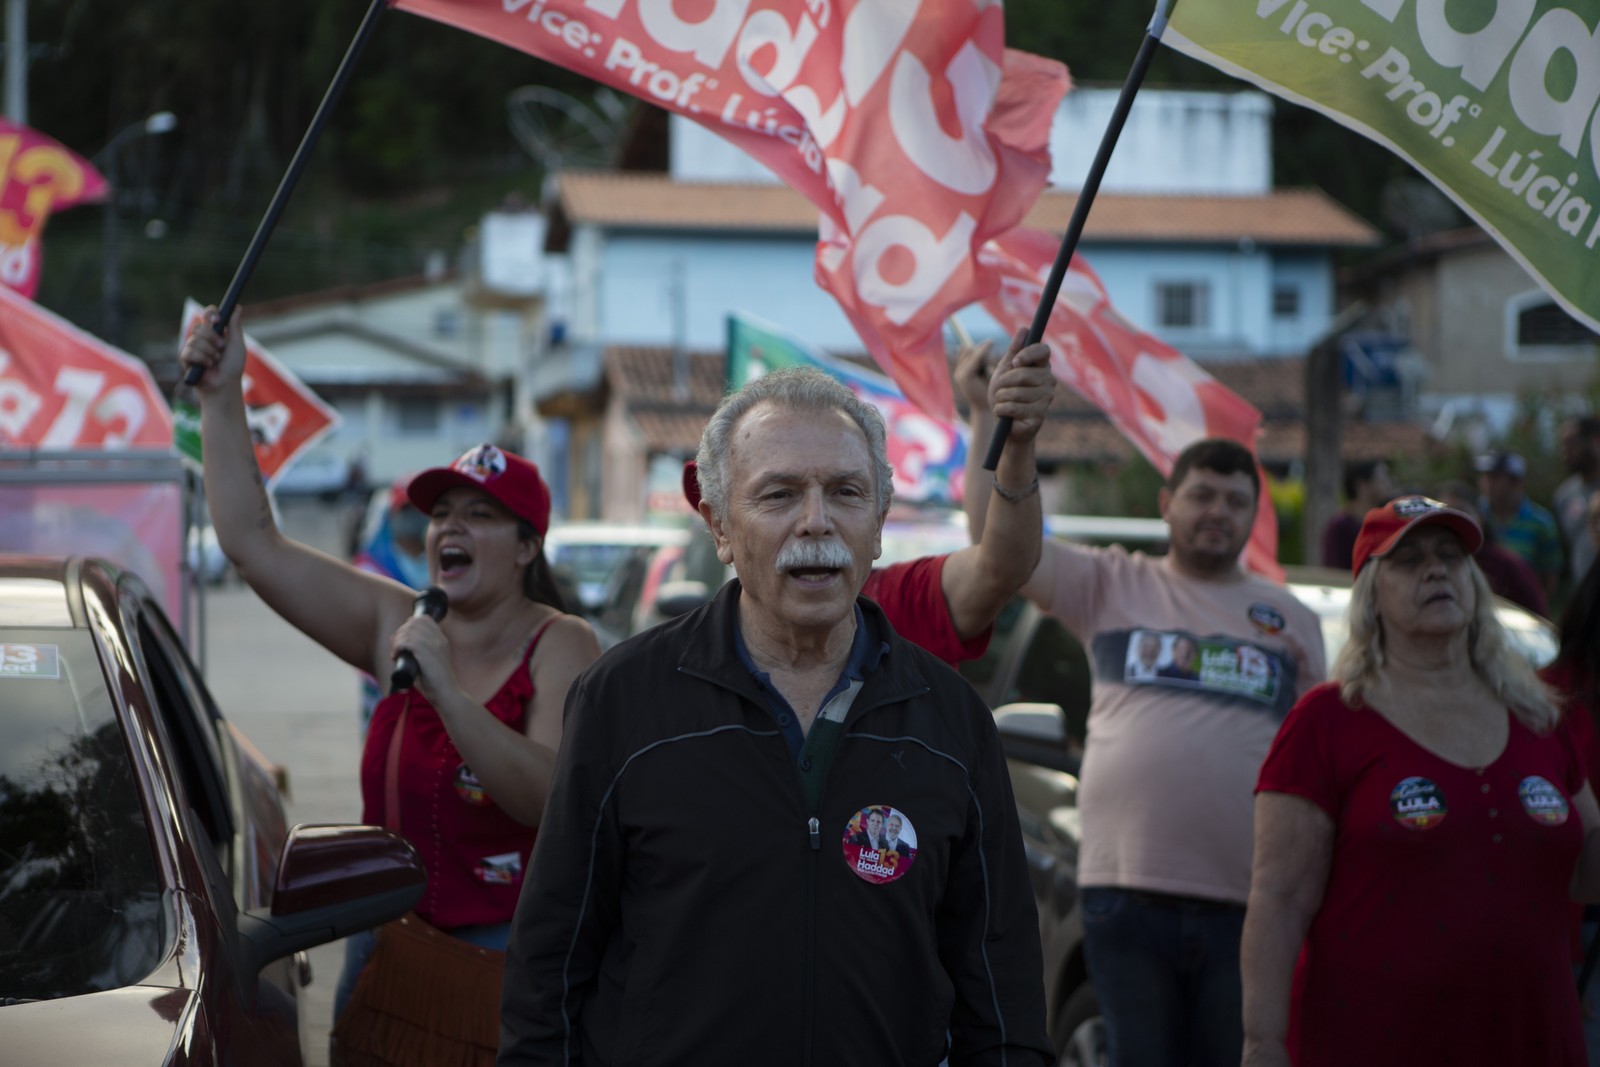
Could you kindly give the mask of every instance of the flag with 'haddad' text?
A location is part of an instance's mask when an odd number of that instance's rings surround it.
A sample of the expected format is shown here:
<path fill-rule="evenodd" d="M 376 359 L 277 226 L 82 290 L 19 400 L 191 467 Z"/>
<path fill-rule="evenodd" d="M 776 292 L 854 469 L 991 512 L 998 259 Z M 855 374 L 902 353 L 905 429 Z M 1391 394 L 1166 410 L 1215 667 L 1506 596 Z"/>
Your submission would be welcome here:
<path fill-rule="evenodd" d="M 45 223 L 51 213 L 82 203 L 104 199 L 108 194 L 107 182 L 90 164 L 54 140 L 30 128 L 0 117 L 0 283 L 31 298 L 37 290 L 41 260 L 40 246 Z"/>
<path fill-rule="evenodd" d="M 1057 378 L 1101 410 L 1112 424 L 1165 478 L 1171 471 L 1177 455 L 1192 442 L 1207 437 L 1225 437 L 1239 442 L 1254 451 L 1262 417 L 1260 412 L 1184 355 L 1136 326 L 1116 311 L 1098 276 L 1080 256 L 1074 256 L 1065 274 L 1043 338 L 1051 347 L 1051 368 Z M 1000 289 L 982 307 L 1012 333 L 1031 323 L 1058 250 L 1058 240 L 1049 234 L 1020 227 L 986 245 L 982 258 L 1001 275 Z M 1284 573 L 1277 561 L 1277 520 L 1266 491 L 1267 480 L 1257 461 L 1262 491 L 1245 556 L 1247 567 L 1280 582 Z"/>
<path fill-rule="evenodd" d="M 1455 0 L 1180 0 L 1163 38 L 1169 45 L 1288 99 L 1315 108 L 1395 151 L 1438 185 L 1505 247 L 1563 307 L 1593 329 L 1600 330 L 1600 271 L 1595 268 L 1600 229 L 1600 29 L 1600 9 L 1590 0 Z"/>
<path fill-rule="evenodd" d="M 998 281 L 976 258 L 983 243 L 1018 223 L 1047 183 L 1049 126 L 1069 80 L 1062 64 L 1004 48 L 1004 11 L 999 3 L 947 0 L 709 0 L 691 5 L 658 0 L 394 0 L 398 8 L 491 38 L 697 121 L 751 154 L 815 205 L 821 215 L 815 280 L 835 297 L 874 358 L 914 403 L 937 418 L 954 416 L 942 324 L 952 312 L 992 293 Z"/>

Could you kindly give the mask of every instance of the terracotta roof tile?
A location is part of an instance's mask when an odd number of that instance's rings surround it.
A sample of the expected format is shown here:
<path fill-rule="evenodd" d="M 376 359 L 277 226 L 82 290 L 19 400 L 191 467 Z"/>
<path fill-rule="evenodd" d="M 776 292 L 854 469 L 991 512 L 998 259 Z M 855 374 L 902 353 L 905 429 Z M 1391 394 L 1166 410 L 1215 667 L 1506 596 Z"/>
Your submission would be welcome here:
<path fill-rule="evenodd" d="M 604 352 L 604 365 L 609 389 L 629 406 L 701 407 L 709 414 L 721 399 L 725 383 L 725 355 L 721 353 L 687 352 L 688 388 L 687 395 L 680 394 L 676 388 L 673 352 L 671 348 L 651 346 L 611 346 Z"/>
<path fill-rule="evenodd" d="M 1211 242 L 1248 238 L 1262 244 L 1360 246 L 1377 244 L 1378 232 L 1317 189 L 1285 189 L 1258 196 L 1155 196 L 1100 194 L 1084 230 L 1089 240 Z M 567 221 L 623 228 L 646 228 L 815 232 L 818 212 L 810 203 L 787 186 L 773 183 L 679 182 L 662 173 L 567 171 L 558 174 L 556 200 Z M 1074 193 L 1047 191 L 1026 217 L 1026 225 L 1062 233 L 1078 198 Z"/>
<path fill-rule="evenodd" d="M 724 366 L 722 353 L 689 353 L 689 393 L 685 398 L 674 391 L 672 351 L 663 347 L 617 346 L 606 349 L 605 364 L 608 384 L 632 416 L 650 451 L 690 454 L 722 394 Z M 1306 430 L 1303 418 L 1304 359 L 1206 362 L 1207 370 L 1265 413 L 1259 448 L 1264 461 L 1272 465 L 1288 464 L 1305 458 Z M 1037 446 L 1041 462 L 1051 465 L 1135 457 L 1134 447 L 1086 401 L 1061 384 Z M 1439 447 L 1422 426 L 1406 423 L 1349 423 L 1342 434 L 1342 454 L 1347 461 L 1429 453 Z"/>
<path fill-rule="evenodd" d="M 1171 196 L 1102 194 L 1096 197 L 1083 231 L 1088 240 L 1118 241 L 1231 242 L 1244 238 L 1268 245 L 1373 246 L 1379 242 L 1379 232 L 1317 189 L 1278 189 L 1261 196 Z M 1025 217 L 1024 225 L 1057 233 L 1065 230 L 1078 199 L 1075 193 L 1046 191 Z"/>
<path fill-rule="evenodd" d="M 711 412 L 638 410 L 633 413 L 635 422 L 648 450 L 652 452 L 691 456 L 698 449 L 700 438 Z"/>

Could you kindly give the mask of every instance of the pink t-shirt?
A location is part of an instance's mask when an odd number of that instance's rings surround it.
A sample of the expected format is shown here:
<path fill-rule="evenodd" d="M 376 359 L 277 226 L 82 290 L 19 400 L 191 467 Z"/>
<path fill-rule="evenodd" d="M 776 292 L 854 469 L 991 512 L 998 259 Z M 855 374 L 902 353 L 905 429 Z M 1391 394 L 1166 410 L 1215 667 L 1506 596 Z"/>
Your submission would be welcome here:
<path fill-rule="evenodd" d="M 1249 574 L 1216 582 L 1185 577 L 1161 558 L 1114 548 L 1088 549 L 1047 540 L 1043 548 L 1054 556 L 1054 584 L 1041 606 L 1061 618 L 1085 646 L 1093 672 L 1093 693 L 1078 801 L 1082 832 L 1078 878 L 1082 886 L 1116 886 L 1244 904 L 1248 897 L 1253 841 L 1253 786 L 1274 734 L 1299 695 L 1322 679 L 1326 667 L 1318 619 L 1286 589 Z"/>

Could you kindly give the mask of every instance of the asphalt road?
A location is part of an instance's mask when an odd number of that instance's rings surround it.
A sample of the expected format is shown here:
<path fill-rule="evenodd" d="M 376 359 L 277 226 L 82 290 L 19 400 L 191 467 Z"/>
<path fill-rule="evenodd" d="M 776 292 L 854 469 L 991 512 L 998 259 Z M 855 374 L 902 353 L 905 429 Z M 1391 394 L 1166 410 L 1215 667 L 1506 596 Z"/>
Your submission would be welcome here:
<path fill-rule="evenodd" d="M 289 784 L 288 805 L 291 823 L 360 822 L 358 680 L 355 672 L 281 620 L 246 587 L 232 580 L 206 589 L 204 669 L 208 684 L 222 711 L 243 730 L 267 757 L 287 768 Z M 302 993 L 302 1029 L 309 1066 L 326 1067 L 333 994 L 342 964 L 343 941 L 311 950 L 313 981 Z M 331 553 L 338 553 L 338 509 L 309 502 L 279 502 L 286 533 Z"/>

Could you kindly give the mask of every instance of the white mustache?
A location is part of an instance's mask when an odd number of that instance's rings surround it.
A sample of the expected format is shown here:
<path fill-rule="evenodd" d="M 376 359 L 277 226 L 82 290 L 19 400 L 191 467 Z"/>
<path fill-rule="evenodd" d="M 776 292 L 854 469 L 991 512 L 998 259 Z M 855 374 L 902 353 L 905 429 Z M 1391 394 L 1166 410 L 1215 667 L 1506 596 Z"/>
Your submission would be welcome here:
<path fill-rule="evenodd" d="M 792 570 L 803 569 L 847 569 L 855 562 L 847 548 L 838 540 L 800 540 L 788 542 L 780 551 L 775 561 L 775 570 L 781 574 Z"/>

